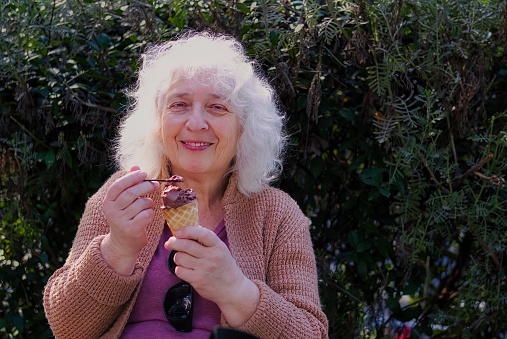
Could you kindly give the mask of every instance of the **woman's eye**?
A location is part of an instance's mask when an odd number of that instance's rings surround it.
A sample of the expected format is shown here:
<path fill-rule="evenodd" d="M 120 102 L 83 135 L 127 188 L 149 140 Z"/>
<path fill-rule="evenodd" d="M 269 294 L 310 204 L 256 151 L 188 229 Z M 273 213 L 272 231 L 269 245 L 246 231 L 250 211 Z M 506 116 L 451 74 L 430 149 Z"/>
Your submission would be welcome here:
<path fill-rule="evenodd" d="M 229 111 L 226 107 L 222 105 L 217 104 L 215 105 L 210 105 L 209 108 L 211 111 L 216 113 L 223 114 L 228 113 Z"/>
<path fill-rule="evenodd" d="M 187 106 L 187 104 L 183 102 L 177 102 L 170 104 L 168 107 L 169 110 L 174 111 L 180 111 L 186 108 Z"/>

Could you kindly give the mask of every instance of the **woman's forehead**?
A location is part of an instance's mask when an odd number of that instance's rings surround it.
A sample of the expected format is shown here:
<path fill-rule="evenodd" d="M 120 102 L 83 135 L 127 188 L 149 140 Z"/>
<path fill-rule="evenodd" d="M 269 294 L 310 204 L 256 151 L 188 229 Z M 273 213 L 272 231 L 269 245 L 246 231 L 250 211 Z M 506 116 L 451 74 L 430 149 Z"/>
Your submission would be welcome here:
<path fill-rule="evenodd" d="M 169 90 L 166 94 L 168 98 L 183 99 L 189 99 L 195 96 L 196 95 L 203 95 L 209 98 L 224 101 L 228 100 L 226 96 L 212 92 L 206 91 L 205 89 L 203 90 L 199 90 L 199 88 L 195 88 L 195 92 L 194 90 L 188 90 L 188 88 L 175 88 L 174 90 L 170 91 Z"/>
<path fill-rule="evenodd" d="M 229 98 L 231 90 L 227 88 L 218 82 L 211 80 L 213 79 L 191 78 L 180 78 L 172 83 L 169 87 L 165 94 L 166 96 L 183 98 L 190 97 L 198 93 L 201 94 L 205 94 L 215 99 L 226 100 Z"/>

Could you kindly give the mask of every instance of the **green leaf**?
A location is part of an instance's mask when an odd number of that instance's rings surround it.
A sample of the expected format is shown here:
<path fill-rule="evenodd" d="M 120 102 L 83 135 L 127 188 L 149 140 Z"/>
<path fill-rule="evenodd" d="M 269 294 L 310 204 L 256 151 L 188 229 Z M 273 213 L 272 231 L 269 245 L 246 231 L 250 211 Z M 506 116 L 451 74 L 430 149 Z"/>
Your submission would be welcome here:
<path fill-rule="evenodd" d="M 374 201 L 380 197 L 381 195 L 379 191 L 377 190 L 373 190 L 375 191 L 371 191 L 368 196 L 368 201 Z"/>
<path fill-rule="evenodd" d="M 390 191 L 387 189 L 383 187 L 380 187 L 379 189 L 379 193 L 383 195 L 385 197 L 389 198 L 391 195 Z"/>
<path fill-rule="evenodd" d="M 395 312 L 399 312 L 401 309 L 399 302 L 399 300 L 395 298 L 389 298 L 386 302 L 386 307 L 392 311 Z"/>
<path fill-rule="evenodd" d="M 108 35 L 104 33 L 101 33 L 97 35 L 96 40 L 98 44 L 99 47 L 100 45 L 100 49 L 104 50 L 105 49 L 110 46 L 111 40 L 111 39 Z"/>
<path fill-rule="evenodd" d="M 381 176 L 382 174 L 387 172 L 388 171 L 384 168 L 365 168 L 360 174 L 360 178 L 365 184 L 377 187 L 380 187 L 382 181 Z"/>
<path fill-rule="evenodd" d="M 347 108 L 342 108 L 341 110 L 340 108 L 339 114 L 348 121 L 352 123 L 354 123 L 356 119 L 356 115 L 355 112 Z"/>
<path fill-rule="evenodd" d="M 46 168 L 49 169 L 51 168 L 55 160 L 55 154 L 52 149 L 51 150 L 47 152 L 44 158 L 45 164 L 46 164 Z"/>
<path fill-rule="evenodd" d="M 323 170 L 323 161 L 322 157 L 315 157 L 311 162 L 311 167 L 310 169 L 314 178 L 318 178 L 321 174 Z"/>
<path fill-rule="evenodd" d="M 364 154 L 362 154 L 358 156 L 357 157 L 348 168 L 349 171 L 354 171 L 364 166 L 365 160 L 366 162 L 367 156 Z"/>
<path fill-rule="evenodd" d="M 65 155 L 65 160 L 68 167 L 72 169 L 73 163 L 73 159 L 69 151 L 67 151 Z"/>
<path fill-rule="evenodd" d="M 243 4 L 244 3 L 240 3 L 237 5 L 238 9 L 242 12 L 241 13 L 245 15 L 250 13 L 250 8 Z"/>
<path fill-rule="evenodd" d="M 49 95 L 49 89 L 46 87 L 44 87 L 40 89 L 40 93 L 43 97 L 47 98 Z"/>
<path fill-rule="evenodd" d="M 420 288 L 420 284 L 412 282 L 403 288 L 403 294 L 408 295 L 414 295 Z"/>
<path fill-rule="evenodd" d="M 358 201 L 357 197 L 353 196 L 347 198 L 346 199 L 343 203 L 342 208 L 346 211 L 351 209 L 357 206 Z"/>
<path fill-rule="evenodd" d="M 361 240 L 361 238 L 358 230 L 353 230 L 348 233 L 348 240 L 351 245 L 355 250 Z"/>
<path fill-rule="evenodd" d="M 14 315 L 13 313 L 11 320 L 14 326 L 21 332 L 23 332 L 24 328 L 24 319 L 21 314 L 17 313 L 15 313 Z"/>
<path fill-rule="evenodd" d="M 390 253 L 392 249 L 392 246 L 386 239 L 382 238 L 377 238 L 375 242 L 376 247 L 380 253 L 384 258 L 388 258 L 390 257 Z"/>
<path fill-rule="evenodd" d="M 363 278 L 365 278 L 367 276 L 368 272 L 368 266 L 366 262 L 362 260 L 358 260 L 357 264 L 357 268 L 359 275 Z"/>
<path fill-rule="evenodd" d="M 368 240 L 364 241 L 363 241 L 358 244 L 356 250 L 358 253 L 365 252 L 371 249 L 373 246 L 372 242 Z"/>
<path fill-rule="evenodd" d="M 42 252 L 44 253 L 41 253 L 40 258 L 41 263 L 44 265 L 48 263 L 48 256 L 46 252 Z"/>
<path fill-rule="evenodd" d="M 278 43 L 279 39 L 279 35 L 276 31 L 272 30 L 269 33 L 269 39 L 271 44 L 276 46 Z"/>
<path fill-rule="evenodd" d="M 95 41 L 88 40 L 87 43 L 91 48 L 97 51 L 101 50 L 100 49 L 100 48 L 97 43 L 93 42 Z"/>

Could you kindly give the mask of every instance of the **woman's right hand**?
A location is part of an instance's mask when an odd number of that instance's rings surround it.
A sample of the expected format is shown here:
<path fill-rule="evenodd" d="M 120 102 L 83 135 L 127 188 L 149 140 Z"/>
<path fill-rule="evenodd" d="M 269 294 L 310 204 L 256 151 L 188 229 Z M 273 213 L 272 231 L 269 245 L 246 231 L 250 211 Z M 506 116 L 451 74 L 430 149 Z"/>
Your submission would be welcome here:
<path fill-rule="evenodd" d="M 153 192 L 160 187 L 158 182 L 147 182 L 143 181 L 147 176 L 146 172 L 140 171 L 139 166 L 133 166 L 129 173 L 115 181 L 109 188 L 103 202 L 103 211 L 110 227 L 110 233 L 103 239 L 100 249 L 103 257 L 107 264 L 116 272 L 123 275 L 129 275 L 133 272 L 137 259 L 138 254 L 147 243 L 147 238 L 146 227 L 150 223 L 154 216 L 154 203 L 152 199 L 141 197 Z"/>

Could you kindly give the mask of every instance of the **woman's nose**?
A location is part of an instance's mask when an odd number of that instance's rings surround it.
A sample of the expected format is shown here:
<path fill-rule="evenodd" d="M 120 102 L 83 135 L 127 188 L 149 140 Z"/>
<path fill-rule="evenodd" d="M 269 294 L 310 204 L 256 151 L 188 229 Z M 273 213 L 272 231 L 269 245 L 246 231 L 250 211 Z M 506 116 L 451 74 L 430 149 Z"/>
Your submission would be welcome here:
<path fill-rule="evenodd" d="M 186 128 L 193 131 L 203 130 L 207 130 L 208 128 L 208 124 L 205 118 L 206 111 L 205 111 L 204 107 L 198 105 L 194 105 L 196 106 L 193 106 L 190 112 L 188 119 L 186 123 Z"/>

